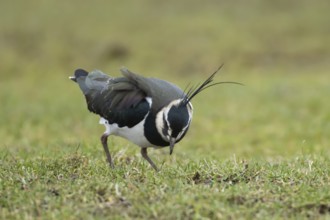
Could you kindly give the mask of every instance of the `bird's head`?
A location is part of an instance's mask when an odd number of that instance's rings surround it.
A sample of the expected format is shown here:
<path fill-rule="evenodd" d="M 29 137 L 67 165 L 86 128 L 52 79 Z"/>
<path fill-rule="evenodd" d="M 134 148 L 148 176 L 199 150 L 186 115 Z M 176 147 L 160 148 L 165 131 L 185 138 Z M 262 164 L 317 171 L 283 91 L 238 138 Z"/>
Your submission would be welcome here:
<path fill-rule="evenodd" d="M 172 154 L 175 143 L 176 143 L 182 139 L 188 130 L 192 119 L 193 108 L 190 102 L 186 103 L 181 99 L 178 99 L 171 102 L 159 111 L 156 116 L 156 125 L 158 132 L 166 142 L 168 142 L 170 146 L 170 154 Z"/>
<path fill-rule="evenodd" d="M 166 142 L 168 142 L 170 146 L 170 155 L 173 152 L 174 144 L 182 139 L 186 133 L 190 125 L 192 119 L 193 109 L 192 105 L 190 102 L 195 96 L 204 90 L 208 88 L 216 85 L 228 83 L 235 84 L 244 85 L 236 82 L 220 82 L 212 83 L 214 77 L 223 65 L 222 65 L 202 83 L 198 85 L 188 88 L 187 92 L 183 92 L 182 98 L 174 100 L 164 107 L 157 113 L 156 118 L 156 125 L 158 132 Z"/>

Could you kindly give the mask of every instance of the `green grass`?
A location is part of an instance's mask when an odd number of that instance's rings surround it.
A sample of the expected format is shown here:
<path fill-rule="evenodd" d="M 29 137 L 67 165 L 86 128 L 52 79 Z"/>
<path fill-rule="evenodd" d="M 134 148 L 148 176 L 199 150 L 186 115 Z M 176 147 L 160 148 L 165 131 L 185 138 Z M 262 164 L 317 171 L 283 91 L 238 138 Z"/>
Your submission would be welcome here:
<path fill-rule="evenodd" d="M 155 174 L 146 163 L 142 161 L 136 156 L 117 161 L 117 167 L 115 171 L 108 169 L 102 160 L 87 157 L 79 153 L 55 159 L 51 158 L 45 158 L 18 160 L 9 157 L 2 164 L 1 176 L 7 179 L 2 184 L 1 204 L 2 208 L 2 218 L 26 218 L 37 217 L 58 219 L 63 217 L 76 218 L 116 218 L 125 217 L 145 219 L 154 218 L 166 219 L 187 218 L 241 218 L 267 218 L 308 217 L 312 218 L 319 217 L 329 212 L 329 159 L 322 157 L 311 157 L 303 156 L 288 160 L 268 162 L 264 160 L 256 160 L 244 161 L 234 158 L 219 162 L 207 160 L 197 162 L 179 157 L 175 157 L 176 162 L 172 166 L 164 165 L 160 173 Z"/>
<path fill-rule="evenodd" d="M 330 60 L 329 3 L 325 1 L 278 1 L 274 2 L 255 0 L 249 2 L 213 1 L 203 4 L 198 1 L 180 1 L 153 2 L 146 0 L 134 3 L 116 1 L 99 3 L 74 1 L 61 4 L 55 1 L 40 2 L 12 1 L 3 2 L 0 8 L 0 167 L 0 219 L 229 219 L 330 219 L 330 129 L 329 76 Z M 215 80 L 242 82 L 245 86 L 225 85 L 211 88 L 193 99 L 194 117 L 189 133 L 174 149 L 174 155 L 169 156 L 169 149 L 149 150 L 149 155 L 162 170 L 156 174 L 139 153 L 139 148 L 119 137 L 111 137 L 109 143 L 116 169 L 108 169 L 99 137 L 105 129 L 98 124 L 98 117 L 89 113 L 78 87 L 67 78 L 76 68 L 99 69 L 118 77 L 121 65 L 148 76 L 156 76 L 173 82 L 184 88 L 188 82 L 196 83 L 203 80 L 223 62 L 224 66 Z"/>

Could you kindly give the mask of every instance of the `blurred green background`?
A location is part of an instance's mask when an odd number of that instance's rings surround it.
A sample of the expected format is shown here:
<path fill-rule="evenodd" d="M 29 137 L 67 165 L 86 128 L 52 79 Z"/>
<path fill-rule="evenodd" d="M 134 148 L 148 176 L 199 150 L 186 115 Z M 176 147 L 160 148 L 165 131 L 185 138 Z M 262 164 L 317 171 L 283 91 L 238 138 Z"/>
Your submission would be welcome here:
<path fill-rule="evenodd" d="M 190 82 L 197 83 L 203 80 L 221 64 L 226 64 L 216 77 L 217 81 L 238 81 L 247 86 L 223 85 L 210 89 L 193 100 L 195 110 L 193 124 L 187 136 L 175 149 L 177 157 L 187 156 L 194 159 L 222 159 L 234 156 L 264 158 L 290 157 L 302 154 L 329 153 L 330 115 L 329 93 L 330 39 L 330 2 L 325 0 L 265 1 L 261 0 L 239 1 L 153 1 L 149 0 L 137 1 L 21 1 L 2 1 L 0 9 L 0 144 L 1 154 L 24 158 L 43 157 L 57 157 L 75 151 L 79 146 L 82 153 L 103 160 L 103 151 L 98 139 L 104 128 L 98 125 L 98 117 L 90 114 L 86 108 L 84 99 L 77 86 L 68 79 L 76 68 L 99 69 L 114 76 L 120 76 L 119 67 L 124 66 L 143 75 L 159 77 L 177 84 L 183 88 Z M 122 139 L 112 138 L 114 152 L 127 147 L 127 154 L 139 154 L 138 149 Z M 169 153 L 165 150 L 151 154 Z"/>

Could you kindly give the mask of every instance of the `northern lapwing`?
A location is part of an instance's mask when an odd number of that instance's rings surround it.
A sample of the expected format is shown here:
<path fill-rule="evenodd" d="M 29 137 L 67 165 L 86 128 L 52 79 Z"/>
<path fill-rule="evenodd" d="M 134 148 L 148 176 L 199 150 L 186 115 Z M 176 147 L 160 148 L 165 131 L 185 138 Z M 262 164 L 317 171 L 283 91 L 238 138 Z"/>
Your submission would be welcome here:
<path fill-rule="evenodd" d="M 132 142 L 140 147 L 142 157 L 146 159 L 155 170 L 159 170 L 149 157 L 147 153 L 147 147 L 159 148 L 169 146 L 170 150 L 170 154 L 172 154 L 175 144 L 181 140 L 187 132 L 191 123 L 193 114 L 193 107 L 190 101 L 198 94 L 202 91 L 212 86 L 224 83 L 236 83 L 234 82 L 219 82 L 211 84 L 215 74 L 219 71 L 221 66 L 199 86 L 192 87 L 185 92 L 175 85 L 169 82 L 155 78 L 148 78 L 134 73 L 125 68 L 121 68 L 122 77 L 112 77 L 105 74 L 98 70 L 88 72 L 82 69 L 77 69 L 74 74 L 70 79 L 77 83 L 85 96 L 88 109 L 101 117 L 99 123 L 105 125 L 105 131 L 101 137 L 101 141 L 110 167 L 114 167 L 110 152 L 108 148 L 107 140 L 109 135 L 114 135 L 122 137 Z"/>

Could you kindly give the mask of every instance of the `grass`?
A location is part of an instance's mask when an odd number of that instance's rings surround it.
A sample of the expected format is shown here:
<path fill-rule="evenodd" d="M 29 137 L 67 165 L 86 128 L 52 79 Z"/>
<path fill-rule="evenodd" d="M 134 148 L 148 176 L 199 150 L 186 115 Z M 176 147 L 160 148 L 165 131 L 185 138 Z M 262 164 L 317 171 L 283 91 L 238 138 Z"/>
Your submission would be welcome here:
<path fill-rule="evenodd" d="M 154 3 L 146 0 L 138 3 L 113 2 L 93 3 L 71 1 L 62 5 L 55 1 L 41 2 L 3 2 L 0 11 L 0 117 L 0 219 L 7 219 L 254 219 L 330 219 L 330 180 L 329 141 L 330 127 L 329 80 L 330 34 L 328 26 L 328 2 L 320 0 L 313 4 L 308 1 L 282 1 L 270 2 L 258 0 L 238 4 L 228 1 L 212 1 L 203 5 L 197 1 L 171 1 Z M 212 88 L 194 99 L 194 118 L 188 134 L 175 148 L 170 158 L 168 149 L 149 150 L 150 156 L 162 170 L 156 174 L 140 155 L 138 147 L 120 138 L 112 137 L 109 142 L 117 169 L 109 170 L 99 139 L 104 128 L 98 124 L 98 117 L 89 113 L 79 90 L 68 78 L 75 68 L 99 69 L 117 76 L 119 67 L 124 65 L 147 76 L 156 76 L 173 82 L 184 88 L 188 82 L 196 83 L 204 79 L 222 63 L 226 63 L 216 79 L 242 82 L 245 86 L 226 85 Z"/>
<path fill-rule="evenodd" d="M 146 163 L 141 161 L 138 157 L 126 157 L 117 162 L 117 167 L 115 171 L 108 169 L 102 160 L 89 158 L 77 153 L 58 158 L 43 158 L 23 160 L 16 160 L 12 158 L 7 158 L 6 162 L 2 162 L 1 177 L 6 177 L 6 181 L 2 185 L 1 205 L 2 209 L 2 218 L 34 218 L 55 219 L 64 217 L 71 218 L 121 218 L 125 217 L 142 219 L 149 218 L 171 219 L 182 218 L 241 218 L 243 214 L 245 218 L 296 218 L 304 217 L 313 218 L 323 216 L 329 212 L 329 158 L 304 156 L 288 160 L 270 162 L 263 160 L 240 161 L 236 158 L 229 159 L 221 162 L 207 160 L 195 162 L 189 159 L 176 158 L 177 162 L 170 167 L 164 165 L 160 173 L 155 174 Z"/>

